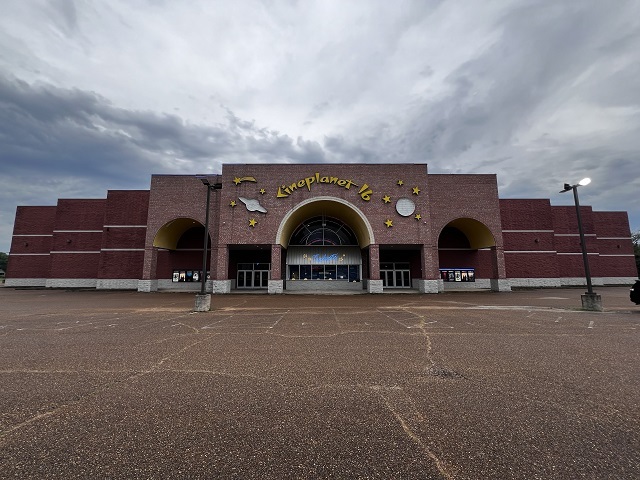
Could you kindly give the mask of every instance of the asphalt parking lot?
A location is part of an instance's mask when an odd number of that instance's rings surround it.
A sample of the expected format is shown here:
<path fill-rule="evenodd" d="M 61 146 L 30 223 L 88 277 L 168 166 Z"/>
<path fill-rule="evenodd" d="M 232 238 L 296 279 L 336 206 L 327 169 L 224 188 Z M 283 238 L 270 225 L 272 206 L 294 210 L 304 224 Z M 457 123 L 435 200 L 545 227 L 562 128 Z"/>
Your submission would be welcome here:
<path fill-rule="evenodd" d="M 0 478 L 211 478 L 550 479 L 640 479 L 640 309 L 628 301 L 628 288 L 600 288 L 605 309 L 603 313 L 579 311 L 581 289 L 531 290 L 508 293 L 473 292 L 432 295 L 214 295 L 212 312 L 193 314 L 193 294 L 31 290 L 0 289 Z"/>

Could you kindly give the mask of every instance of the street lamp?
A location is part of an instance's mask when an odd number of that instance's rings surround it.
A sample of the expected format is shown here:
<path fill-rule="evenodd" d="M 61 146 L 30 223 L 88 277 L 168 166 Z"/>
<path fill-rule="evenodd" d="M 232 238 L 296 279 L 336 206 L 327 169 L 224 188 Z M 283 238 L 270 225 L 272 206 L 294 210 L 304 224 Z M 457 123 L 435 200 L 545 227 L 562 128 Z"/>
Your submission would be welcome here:
<path fill-rule="evenodd" d="M 587 251 L 581 216 L 580 207 L 577 189 L 580 186 L 585 186 L 591 183 L 591 178 L 584 178 L 575 185 L 571 185 L 567 183 L 564 184 L 564 189 L 559 193 L 564 193 L 572 190 L 576 209 L 581 248 L 587 285 L 587 292 L 582 297 L 582 305 L 584 309 L 589 310 L 602 311 L 601 296 L 597 294 L 593 291 Z"/>
<path fill-rule="evenodd" d="M 204 233 L 202 269 L 201 280 L 201 287 L 200 294 L 196 296 L 195 307 L 195 311 L 210 311 L 210 294 L 206 294 L 205 287 L 207 278 L 206 271 L 208 239 L 209 220 L 210 200 L 211 190 L 218 190 L 222 188 L 222 183 L 211 184 L 206 177 L 199 177 L 202 182 L 207 188 L 206 209 Z"/>

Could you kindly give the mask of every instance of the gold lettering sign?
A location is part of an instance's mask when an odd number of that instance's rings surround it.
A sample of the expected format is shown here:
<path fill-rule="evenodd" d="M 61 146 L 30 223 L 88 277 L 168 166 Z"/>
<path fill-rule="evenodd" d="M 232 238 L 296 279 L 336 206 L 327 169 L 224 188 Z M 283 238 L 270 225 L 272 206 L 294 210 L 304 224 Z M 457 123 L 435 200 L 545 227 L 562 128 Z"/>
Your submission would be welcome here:
<path fill-rule="evenodd" d="M 277 198 L 285 198 L 292 194 L 296 190 L 306 188 L 310 191 L 313 184 L 333 184 L 346 189 L 350 190 L 352 186 L 359 187 L 358 193 L 363 200 L 369 201 L 373 192 L 366 183 L 361 186 L 353 182 L 352 180 L 342 179 L 338 177 L 330 176 L 321 176 L 317 171 L 314 176 L 307 177 L 291 183 L 292 184 L 281 185 L 278 189 Z"/>

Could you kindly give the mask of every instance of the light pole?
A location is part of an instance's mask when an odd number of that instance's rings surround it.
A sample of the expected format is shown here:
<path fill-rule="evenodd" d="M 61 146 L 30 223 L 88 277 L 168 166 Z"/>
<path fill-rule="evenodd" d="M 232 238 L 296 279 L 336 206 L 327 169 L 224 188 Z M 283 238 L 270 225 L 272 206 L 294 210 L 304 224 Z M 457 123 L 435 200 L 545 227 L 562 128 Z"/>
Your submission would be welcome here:
<path fill-rule="evenodd" d="M 602 307 L 601 296 L 597 294 L 593 291 L 587 251 L 581 216 L 579 200 L 577 189 L 580 186 L 585 186 L 592 182 L 589 178 L 585 178 L 576 184 L 572 185 L 565 183 L 564 188 L 560 193 L 564 193 L 572 190 L 575 204 L 582 255 L 587 285 L 587 292 L 582 297 L 582 307 L 587 310 L 602 311 Z"/>
<path fill-rule="evenodd" d="M 195 306 L 194 311 L 210 311 L 210 294 L 206 294 L 205 289 L 207 278 L 206 271 L 208 244 L 209 222 L 210 199 L 211 191 L 221 189 L 222 187 L 222 183 L 211 184 L 206 177 L 199 177 L 203 184 L 207 187 L 206 208 L 204 232 L 202 269 L 201 278 L 201 287 L 199 295 L 196 295 Z"/>

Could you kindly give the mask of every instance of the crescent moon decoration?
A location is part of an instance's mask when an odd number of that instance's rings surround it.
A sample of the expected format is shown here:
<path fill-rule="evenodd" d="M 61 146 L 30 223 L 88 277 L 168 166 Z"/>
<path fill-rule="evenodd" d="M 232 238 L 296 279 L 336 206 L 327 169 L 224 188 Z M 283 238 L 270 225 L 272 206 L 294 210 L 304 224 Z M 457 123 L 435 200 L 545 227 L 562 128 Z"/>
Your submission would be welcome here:
<path fill-rule="evenodd" d="M 243 182 L 252 182 L 257 183 L 257 180 L 252 176 L 247 176 L 243 177 L 235 177 L 233 181 L 234 181 L 235 185 L 238 185 L 242 183 Z"/>
<path fill-rule="evenodd" d="M 396 210 L 398 214 L 404 217 L 410 216 L 414 213 L 415 209 L 415 203 L 408 198 L 400 198 L 396 204 Z"/>
<path fill-rule="evenodd" d="M 240 201 L 245 204 L 247 210 L 250 211 L 257 211 L 263 213 L 267 213 L 267 211 L 264 207 L 260 205 L 259 201 L 254 199 L 248 199 L 243 197 L 239 197 Z"/>

